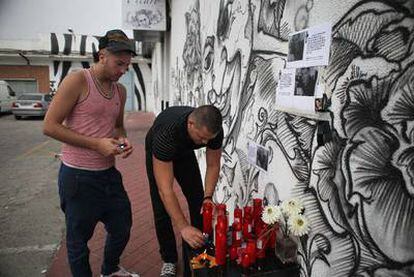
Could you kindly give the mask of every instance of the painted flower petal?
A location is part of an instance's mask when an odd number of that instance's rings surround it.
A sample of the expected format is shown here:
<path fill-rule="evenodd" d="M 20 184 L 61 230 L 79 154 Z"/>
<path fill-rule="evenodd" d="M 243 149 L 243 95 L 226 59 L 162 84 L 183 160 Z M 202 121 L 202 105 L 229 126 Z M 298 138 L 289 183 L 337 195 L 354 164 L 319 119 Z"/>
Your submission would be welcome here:
<path fill-rule="evenodd" d="M 414 197 L 414 147 L 409 147 L 405 149 L 404 149 L 400 155 L 398 157 L 395 163 L 396 165 L 401 171 L 403 175 L 404 181 L 405 179 L 406 188 L 411 197 Z"/>
<path fill-rule="evenodd" d="M 386 106 L 391 85 L 390 79 L 387 78 L 379 80 L 375 77 L 367 81 L 360 80 L 354 81 L 348 88 L 349 97 L 343 111 L 343 118 L 342 122 L 344 126 L 343 127 L 346 133 L 347 137 L 351 138 L 361 129 L 369 126 L 376 127 L 380 127 L 384 125 L 384 122 L 381 118 L 381 110 Z"/>
<path fill-rule="evenodd" d="M 359 48 L 363 50 L 367 49 L 368 43 L 375 35 L 379 33 L 382 28 L 395 20 L 399 20 L 404 17 L 404 13 L 399 13 L 392 7 L 384 3 L 378 2 L 376 4 L 375 10 L 371 8 L 372 3 L 368 3 L 357 6 L 352 10 L 340 21 L 340 25 L 334 27 L 335 31 L 332 37 L 338 37 L 345 38 L 354 44 L 358 45 Z"/>
<path fill-rule="evenodd" d="M 402 174 L 391 162 L 394 152 L 398 149 L 399 144 L 395 137 L 386 131 L 375 128 L 369 127 L 361 130 L 355 137 L 349 147 L 345 150 L 349 159 L 348 172 L 349 176 L 348 195 L 352 204 L 358 208 L 358 220 L 365 238 L 369 238 L 382 252 L 394 261 L 405 262 L 414 259 L 414 239 L 410 234 L 414 234 L 414 199 L 407 192 Z"/>
<path fill-rule="evenodd" d="M 306 144 L 301 143 L 301 140 L 306 140 L 306 138 L 302 138 L 301 134 L 294 131 L 292 126 L 295 122 L 294 117 L 285 113 L 280 113 L 277 122 L 277 128 L 276 133 L 277 141 L 278 145 L 282 148 L 285 153 L 288 160 L 291 165 L 293 172 L 298 179 L 304 181 L 308 179 L 309 177 L 310 158 L 307 153 L 302 147 L 302 146 Z M 315 130 L 315 127 L 308 123 L 309 124 L 308 128 Z M 310 134 L 312 131 L 306 133 Z"/>
<path fill-rule="evenodd" d="M 345 215 L 350 213 L 349 206 L 344 196 L 341 192 L 345 190 L 345 182 L 340 171 L 341 167 L 340 163 L 343 144 L 340 140 L 336 140 L 326 144 L 316 150 L 312 166 L 312 176 L 310 186 L 316 190 L 316 194 L 325 216 L 328 221 L 330 226 L 338 233 L 344 233 L 348 228 L 349 223 Z M 307 213 L 312 211 L 307 211 Z"/>
<path fill-rule="evenodd" d="M 411 48 L 414 37 L 414 18 L 405 18 L 392 24 L 391 24 L 378 33 L 375 38 L 374 37 L 369 45 L 369 51 L 376 55 L 382 56 L 391 61 L 400 62 L 412 54 L 413 49 Z"/>
<path fill-rule="evenodd" d="M 414 65 L 406 69 L 402 74 L 395 82 L 391 91 L 391 95 L 387 107 L 383 110 L 383 118 L 392 124 L 397 124 L 404 123 L 408 121 L 414 121 Z"/>

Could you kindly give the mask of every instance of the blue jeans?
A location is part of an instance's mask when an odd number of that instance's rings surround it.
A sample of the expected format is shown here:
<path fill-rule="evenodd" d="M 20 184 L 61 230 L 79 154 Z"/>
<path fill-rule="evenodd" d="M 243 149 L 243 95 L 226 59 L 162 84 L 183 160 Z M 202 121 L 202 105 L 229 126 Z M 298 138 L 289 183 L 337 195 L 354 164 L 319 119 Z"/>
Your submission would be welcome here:
<path fill-rule="evenodd" d="M 66 225 L 66 238 L 68 258 L 72 274 L 76 277 L 92 276 L 89 261 L 89 250 L 87 244 L 93 234 L 96 224 L 100 221 L 104 223 L 107 234 L 106 242 L 104 252 L 104 258 L 101 273 L 106 275 L 117 271 L 120 257 L 129 239 L 132 222 L 131 207 L 129 199 L 123 186 L 121 173 L 114 167 L 106 170 L 98 171 L 91 171 L 72 168 L 62 164 L 60 168 L 58 181 L 60 201 L 61 207 L 65 215 Z"/>

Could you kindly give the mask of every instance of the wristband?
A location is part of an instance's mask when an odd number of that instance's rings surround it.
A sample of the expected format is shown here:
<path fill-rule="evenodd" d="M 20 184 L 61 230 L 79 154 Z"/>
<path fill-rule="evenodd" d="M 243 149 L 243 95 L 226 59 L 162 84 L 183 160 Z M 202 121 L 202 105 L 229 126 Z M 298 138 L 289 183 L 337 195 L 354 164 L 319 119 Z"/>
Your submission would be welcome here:
<path fill-rule="evenodd" d="M 208 199 L 212 200 L 212 196 L 205 196 L 203 199 L 203 201 Z"/>

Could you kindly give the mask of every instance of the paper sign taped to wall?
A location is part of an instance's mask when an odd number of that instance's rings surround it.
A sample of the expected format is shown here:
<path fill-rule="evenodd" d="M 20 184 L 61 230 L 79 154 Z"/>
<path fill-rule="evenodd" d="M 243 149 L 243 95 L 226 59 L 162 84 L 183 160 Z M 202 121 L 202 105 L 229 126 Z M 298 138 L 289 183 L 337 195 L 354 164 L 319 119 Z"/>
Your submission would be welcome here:
<path fill-rule="evenodd" d="M 281 70 L 278 84 L 276 88 L 276 103 L 277 107 L 285 111 L 292 110 L 298 111 L 303 114 L 309 113 L 314 115 L 315 111 L 315 98 L 322 95 L 318 80 L 319 74 L 319 67 L 306 67 L 304 68 L 290 68 Z"/>
<path fill-rule="evenodd" d="M 269 149 L 252 141 L 249 141 L 247 145 L 248 151 L 247 150 L 248 156 L 248 160 L 250 164 L 262 171 L 268 172 L 266 171 L 268 170 L 269 156 L 270 152 Z"/>
<path fill-rule="evenodd" d="M 308 67 L 315 66 L 328 66 L 331 41 L 331 37 L 332 27 L 327 24 L 306 29 L 293 33 L 289 37 L 288 50 L 288 54 L 286 67 L 289 68 Z"/>

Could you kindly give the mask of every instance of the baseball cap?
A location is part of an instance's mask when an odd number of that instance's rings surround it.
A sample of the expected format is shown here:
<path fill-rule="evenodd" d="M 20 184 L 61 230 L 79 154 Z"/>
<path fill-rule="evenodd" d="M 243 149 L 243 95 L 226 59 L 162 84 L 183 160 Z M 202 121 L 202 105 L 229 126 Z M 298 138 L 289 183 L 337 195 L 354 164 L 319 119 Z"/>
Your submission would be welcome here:
<path fill-rule="evenodd" d="M 116 52 L 122 52 L 124 51 L 132 53 L 135 56 L 137 56 L 133 43 L 131 41 L 123 31 L 118 29 L 114 29 L 106 32 L 105 36 L 101 37 L 99 40 L 99 50 L 104 49 L 104 48 L 111 52 L 115 53 Z"/>

